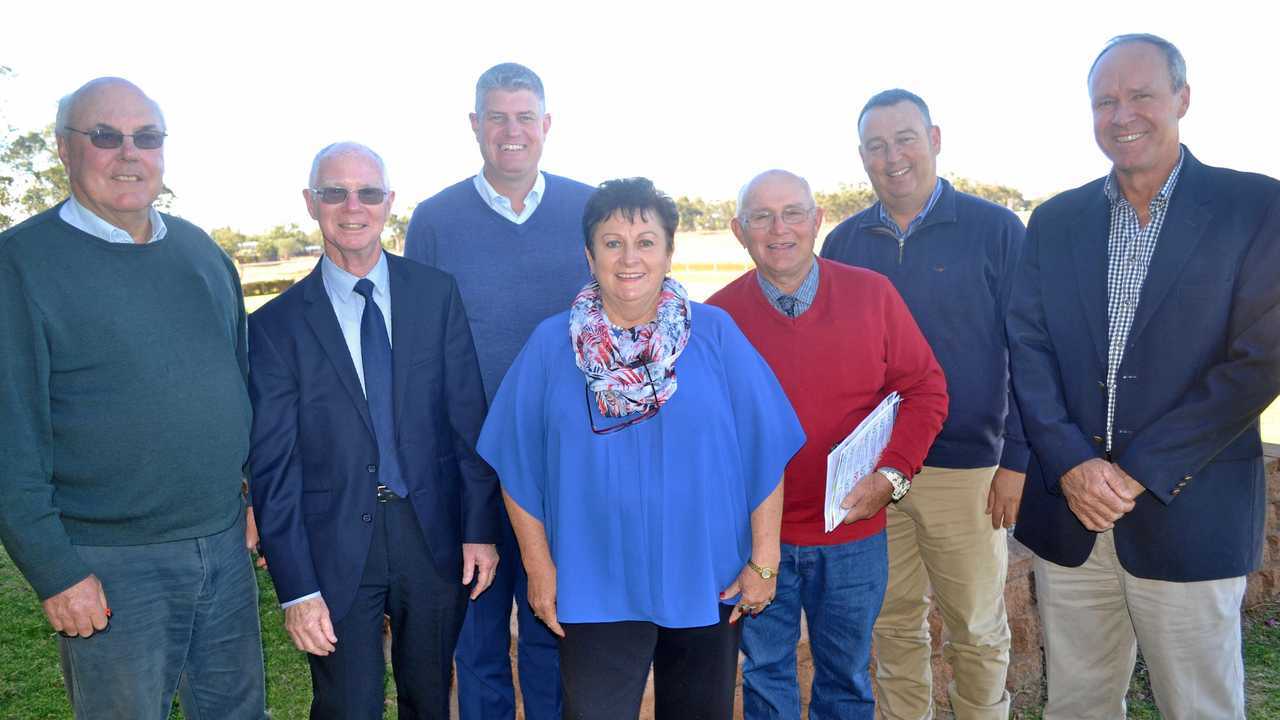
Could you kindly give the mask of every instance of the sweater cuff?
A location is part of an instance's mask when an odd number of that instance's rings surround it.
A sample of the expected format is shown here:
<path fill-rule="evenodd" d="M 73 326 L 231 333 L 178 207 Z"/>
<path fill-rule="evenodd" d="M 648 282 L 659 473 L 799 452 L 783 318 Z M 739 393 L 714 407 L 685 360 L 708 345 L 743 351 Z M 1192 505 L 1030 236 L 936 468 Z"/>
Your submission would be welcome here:
<path fill-rule="evenodd" d="M 73 562 L 69 562 L 58 566 L 47 566 L 40 568 L 29 568 L 33 571 L 28 574 L 24 568 L 24 575 L 41 601 L 46 600 L 64 591 L 93 574 L 91 570 L 77 559 Z"/>
<path fill-rule="evenodd" d="M 999 464 L 1002 468 L 1021 473 L 1025 473 L 1029 461 L 1030 447 L 1024 442 L 1017 442 L 1006 439 Z"/>

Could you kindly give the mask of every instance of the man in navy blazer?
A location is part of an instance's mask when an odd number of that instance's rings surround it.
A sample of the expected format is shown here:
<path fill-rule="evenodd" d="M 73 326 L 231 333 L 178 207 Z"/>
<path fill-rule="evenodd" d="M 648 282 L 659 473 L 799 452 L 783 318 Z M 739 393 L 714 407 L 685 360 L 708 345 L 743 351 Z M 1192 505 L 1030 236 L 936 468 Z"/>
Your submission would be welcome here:
<path fill-rule="evenodd" d="M 389 615 L 400 718 L 447 718 L 451 660 L 467 604 L 489 586 L 499 561 L 494 545 L 500 533 L 496 476 L 474 451 L 486 405 L 471 334 L 459 294 L 451 275 L 382 252 L 380 236 L 393 200 L 381 158 L 364 146 L 339 142 L 317 154 L 304 198 L 324 237 L 324 256 L 310 275 L 250 316 L 250 395 L 254 408 L 250 459 L 253 499 L 264 553 L 295 645 L 309 655 L 313 688 L 312 718 L 381 718 L 383 713 L 383 615 Z"/>
<path fill-rule="evenodd" d="M 1172 44 L 1153 35 L 1127 35 L 1111 40 L 1088 73 L 1096 141 L 1114 165 L 1110 175 L 1045 202 L 1032 216 L 1008 320 L 1014 384 L 1032 453 L 1015 536 L 1036 553 L 1035 574 L 1046 649 L 1049 699 L 1044 718 L 1123 718 L 1125 693 L 1139 644 L 1164 718 L 1244 718 L 1240 617 L 1246 574 L 1260 565 L 1266 493 L 1257 418 L 1280 390 L 1280 187 L 1276 179 L 1203 165 L 1179 141 L 1178 124 L 1191 100 L 1182 56 Z"/>

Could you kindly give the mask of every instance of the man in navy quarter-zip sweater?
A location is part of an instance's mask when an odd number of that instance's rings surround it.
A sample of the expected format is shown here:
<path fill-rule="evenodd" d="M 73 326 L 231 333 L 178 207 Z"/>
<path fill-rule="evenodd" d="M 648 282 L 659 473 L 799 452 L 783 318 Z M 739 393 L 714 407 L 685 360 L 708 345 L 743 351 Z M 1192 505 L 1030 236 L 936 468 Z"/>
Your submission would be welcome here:
<path fill-rule="evenodd" d="M 1009 356 L 1004 321 L 1012 280 L 1024 236 L 1024 226 L 1011 211 L 957 190 L 935 174 L 942 136 L 922 98 L 898 88 L 872 96 L 859 115 L 859 154 L 880 202 L 838 225 L 826 239 L 821 256 L 886 274 L 900 292 L 945 372 L 950 398 L 948 417 L 909 493 L 888 509 L 889 579 L 884 604 L 875 626 L 877 702 L 883 718 L 916 720 L 932 714 L 931 647 L 927 620 L 930 587 L 948 634 L 943 654 L 955 673 L 948 692 L 952 709 L 959 720 L 1007 718 L 1010 699 L 1005 687 L 1010 641 L 1003 595 L 1007 566 L 1007 530 L 1017 517 L 1028 453 L 1018 409 L 1010 390 Z"/>
<path fill-rule="evenodd" d="M 477 83 L 471 126 L 484 160 L 481 172 L 447 188 L 417 206 L 407 230 L 405 256 L 448 272 L 456 278 L 473 334 L 486 397 L 491 401 L 509 367 L 540 320 L 566 309 L 590 277 L 582 249 L 581 218 L 592 187 L 538 170 L 543 143 L 551 125 L 540 78 L 528 68 L 514 63 L 502 63 L 483 73 Z M 513 596 L 519 608 L 518 666 L 525 716 L 531 720 L 558 720 L 562 713 L 558 644 L 554 635 L 532 614 L 527 601 L 527 580 L 514 535 L 503 511 L 504 535 L 499 548 L 501 560 L 491 589 L 470 605 L 456 651 L 459 707 L 462 720 L 514 720 L 515 702 L 509 651 Z"/>

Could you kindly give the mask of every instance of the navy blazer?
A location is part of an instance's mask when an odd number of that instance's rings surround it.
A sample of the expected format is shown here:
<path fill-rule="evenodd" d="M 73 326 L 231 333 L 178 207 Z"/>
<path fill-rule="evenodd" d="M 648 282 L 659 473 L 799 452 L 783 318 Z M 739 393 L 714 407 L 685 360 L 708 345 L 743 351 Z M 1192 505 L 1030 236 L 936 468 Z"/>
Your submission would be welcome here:
<path fill-rule="evenodd" d="M 378 450 L 365 397 L 317 265 L 308 276 L 249 316 L 250 397 L 254 407 L 250 453 L 251 489 L 262 545 L 280 600 L 286 601 L 321 591 L 335 623 L 347 613 L 359 583 L 371 540 L 378 466 Z M 500 535 L 498 482 L 492 470 L 474 451 L 487 407 L 469 326 L 454 279 L 443 272 L 388 254 L 391 297 L 394 411 L 397 421 L 396 445 L 409 496 L 436 567 L 443 577 L 461 579 L 461 543 L 496 543 Z"/>
<path fill-rule="evenodd" d="M 1146 488 L 1135 508 L 1116 523 L 1114 533 L 1118 557 L 1125 570 L 1134 576 L 1172 581 L 1194 581 L 1241 576 L 1259 567 L 1263 542 L 1265 487 L 1258 417 L 1280 390 L 1280 183 L 1271 178 L 1202 165 L 1184 148 L 1184 161 L 1147 274 L 1119 373 L 1111 458 Z M 1104 178 L 1051 199 L 1032 214 L 1008 319 L 1014 386 L 1032 453 L 1015 536 L 1041 557 L 1063 566 L 1080 566 L 1091 552 L 1095 537 L 1071 512 L 1059 485 L 1061 476 L 1083 461 L 1104 456 L 1108 336 L 1107 273 L 1110 204 L 1103 190 Z"/>

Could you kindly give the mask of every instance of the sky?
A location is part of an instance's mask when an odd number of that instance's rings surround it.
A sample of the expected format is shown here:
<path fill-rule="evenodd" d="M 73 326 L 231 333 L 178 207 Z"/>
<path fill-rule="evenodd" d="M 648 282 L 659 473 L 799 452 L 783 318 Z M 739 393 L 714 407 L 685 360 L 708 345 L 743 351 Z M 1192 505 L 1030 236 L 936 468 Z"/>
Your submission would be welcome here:
<path fill-rule="evenodd" d="M 901 86 L 923 96 L 943 134 L 938 172 L 1014 186 L 1031 199 L 1074 187 L 1106 173 L 1109 165 L 1094 144 L 1085 75 L 1107 38 L 1125 32 L 1154 32 L 1178 44 L 1187 60 L 1192 105 L 1181 126 L 1183 142 L 1204 162 L 1280 176 L 1280 144 L 1267 128 L 1280 117 L 1274 50 L 1280 10 L 1275 2 L 1055 2 L 722 2 L 718 0 L 610 2 L 341 2 L 272 0 L 122 5 L 64 0 L 54 5 L 24 2 L 6 7 L 0 62 L 15 73 L 0 80 L 0 128 L 39 129 L 52 121 L 58 99 L 91 78 L 112 74 L 132 79 L 163 106 L 167 124 L 165 183 L 176 192 L 175 211 L 207 229 L 229 226 L 250 234 L 290 221 L 312 230 L 301 195 L 314 153 L 334 140 L 356 140 L 384 156 L 397 197 L 394 212 L 407 215 L 424 198 L 478 171 L 481 160 L 468 120 L 478 74 L 500 61 L 525 63 L 542 77 L 552 120 L 541 167 L 593 184 L 613 177 L 645 175 L 670 194 L 728 200 L 758 171 L 779 166 L 806 176 L 817 191 L 867 181 L 857 154 L 856 117 L 864 101 L 878 90 Z"/>

